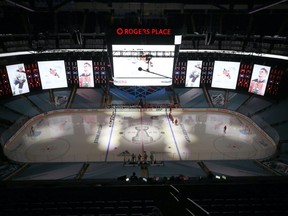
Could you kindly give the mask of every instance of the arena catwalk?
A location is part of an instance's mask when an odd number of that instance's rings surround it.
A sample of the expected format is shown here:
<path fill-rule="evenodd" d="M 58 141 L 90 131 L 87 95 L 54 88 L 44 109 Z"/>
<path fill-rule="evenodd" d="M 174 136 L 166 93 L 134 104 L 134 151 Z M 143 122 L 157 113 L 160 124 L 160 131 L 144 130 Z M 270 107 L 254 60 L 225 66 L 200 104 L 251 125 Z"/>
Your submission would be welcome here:
<path fill-rule="evenodd" d="M 261 159 L 266 158 L 274 154 L 277 146 L 265 132 L 247 117 L 235 112 L 218 109 L 131 109 L 114 109 L 88 110 L 63 110 L 46 113 L 35 117 L 28 122 L 5 144 L 4 152 L 11 160 L 21 162 L 96 162 L 138 160 L 145 160 L 166 161 L 189 160 L 210 160 Z"/>

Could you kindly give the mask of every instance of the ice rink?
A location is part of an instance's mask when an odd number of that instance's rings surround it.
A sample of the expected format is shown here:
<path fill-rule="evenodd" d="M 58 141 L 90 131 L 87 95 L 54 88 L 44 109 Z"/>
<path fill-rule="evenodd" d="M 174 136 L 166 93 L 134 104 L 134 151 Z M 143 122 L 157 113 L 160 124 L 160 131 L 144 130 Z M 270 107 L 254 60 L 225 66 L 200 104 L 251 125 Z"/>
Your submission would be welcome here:
<path fill-rule="evenodd" d="M 264 133 L 259 127 L 248 118 L 238 113 L 225 110 L 211 109 L 131 109 L 120 109 L 87 110 L 63 110 L 42 114 L 32 119 L 16 133 L 4 147 L 4 153 L 12 160 L 22 162 L 98 162 L 131 160 L 131 154 L 142 155 L 141 161 L 146 152 L 148 156 L 152 155 L 156 161 L 197 160 L 223 160 L 246 159 L 259 159 L 266 158 L 274 154 L 277 147 L 271 138 Z M 226 133 L 223 126 L 227 126 Z"/>

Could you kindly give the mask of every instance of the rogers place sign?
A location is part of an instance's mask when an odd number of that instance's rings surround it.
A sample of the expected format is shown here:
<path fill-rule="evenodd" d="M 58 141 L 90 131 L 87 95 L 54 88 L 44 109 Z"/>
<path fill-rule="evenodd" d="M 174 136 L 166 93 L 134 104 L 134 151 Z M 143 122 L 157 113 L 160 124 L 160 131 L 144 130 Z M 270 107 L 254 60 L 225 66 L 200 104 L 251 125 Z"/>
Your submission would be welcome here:
<path fill-rule="evenodd" d="M 172 35 L 172 30 L 169 28 L 122 28 L 120 27 L 115 30 L 116 34 L 120 36 L 123 35 Z"/>

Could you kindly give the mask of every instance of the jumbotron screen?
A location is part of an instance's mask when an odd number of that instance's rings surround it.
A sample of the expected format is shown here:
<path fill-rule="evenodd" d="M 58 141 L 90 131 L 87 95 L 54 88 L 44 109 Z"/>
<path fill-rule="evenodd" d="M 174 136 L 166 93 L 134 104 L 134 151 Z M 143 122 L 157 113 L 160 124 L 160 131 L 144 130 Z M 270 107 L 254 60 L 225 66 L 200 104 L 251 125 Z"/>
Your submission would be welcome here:
<path fill-rule="evenodd" d="M 175 49 L 175 45 L 112 45 L 113 67 L 113 81 L 114 85 L 121 86 L 167 86 L 172 85 L 172 78 L 174 61 Z"/>
<path fill-rule="evenodd" d="M 42 89 L 46 89 L 63 88 L 68 86 L 67 83 L 67 79 L 66 75 L 65 64 L 63 60 L 56 60 L 54 61 L 39 61 L 38 64 L 39 71 L 41 83 L 42 83 Z"/>
<path fill-rule="evenodd" d="M 92 64 L 92 60 L 77 60 L 77 64 L 79 79 L 79 87 L 84 88 L 94 87 L 93 70 Z"/>
<path fill-rule="evenodd" d="M 220 61 L 215 61 L 214 66 L 213 75 L 212 80 L 211 87 L 217 88 L 230 89 L 236 89 L 236 87 L 238 76 L 240 66 L 240 62 Z"/>
<path fill-rule="evenodd" d="M 253 68 L 252 75 L 249 87 L 248 92 L 263 96 L 265 93 L 266 88 L 269 75 L 271 68 L 272 67 L 262 65 L 254 64 Z"/>
<path fill-rule="evenodd" d="M 27 93 L 30 92 L 27 80 L 24 64 L 20 63 L 22 64 L 7 65 L 6 68 L 8 75 L 9 80 L 13 96 L 14 96 Z"/>
<path fill-rule="evenodd" d="M 200 85 L 200 81 L 202 65 L 202 61 L 200 60 L 188 60 L 187 65 L 185 85 L 185 87 L 199 87 Z"/>

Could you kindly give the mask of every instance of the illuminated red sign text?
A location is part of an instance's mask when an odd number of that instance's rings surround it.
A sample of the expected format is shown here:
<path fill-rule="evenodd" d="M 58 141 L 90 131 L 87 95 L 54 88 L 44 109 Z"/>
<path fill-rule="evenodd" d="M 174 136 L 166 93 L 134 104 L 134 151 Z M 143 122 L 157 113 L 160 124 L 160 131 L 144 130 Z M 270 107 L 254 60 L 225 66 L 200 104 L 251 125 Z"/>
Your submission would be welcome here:
<path fill-rule="evenodd" d="M 116 34 L 120 36 L 121 35 L 171 35 L 172 33 L 171 29 L 169 28 L 135 28 L 117 28 L 116 30 Z"/>

